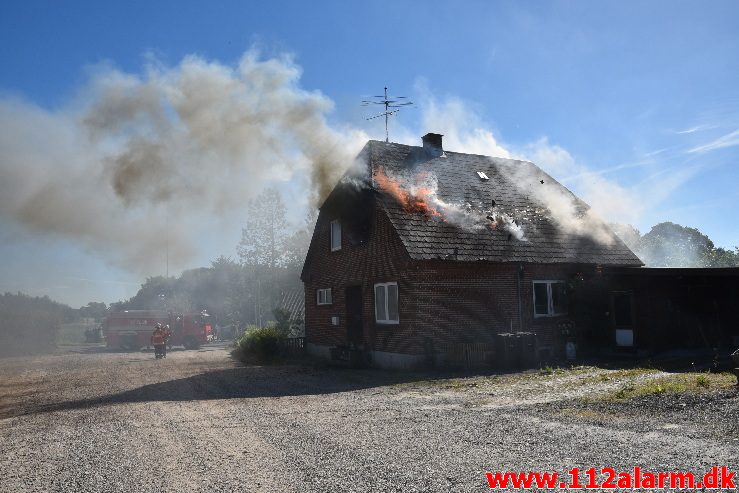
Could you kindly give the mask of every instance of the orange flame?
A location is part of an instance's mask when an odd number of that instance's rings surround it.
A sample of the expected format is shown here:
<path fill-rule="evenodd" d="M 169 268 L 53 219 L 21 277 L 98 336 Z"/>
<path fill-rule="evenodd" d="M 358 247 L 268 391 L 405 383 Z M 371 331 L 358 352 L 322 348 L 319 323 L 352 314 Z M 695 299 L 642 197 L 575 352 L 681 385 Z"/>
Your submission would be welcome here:
<path fill-rule="evenodd" d="M 383 168 L 379 167 L 375 175 L 375 181 L 379 187 L 394 197 L 403 207 L 406 212 L 423 214 L 427 216 L 432 216 L 441 217 L 442 215 L 438 210 L 429 204 L 428 199 L 433 192 L 430 188 L 426 187 L 417 188 L 412 192 L 406 189 L 401 183 L 387 176 Z"/>

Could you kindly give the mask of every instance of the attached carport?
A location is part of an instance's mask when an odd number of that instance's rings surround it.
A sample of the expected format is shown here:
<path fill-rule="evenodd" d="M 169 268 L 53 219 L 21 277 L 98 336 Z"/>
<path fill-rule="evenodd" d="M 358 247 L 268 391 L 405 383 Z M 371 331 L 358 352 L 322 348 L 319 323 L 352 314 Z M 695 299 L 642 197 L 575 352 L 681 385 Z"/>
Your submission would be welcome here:
<path fill-rule="evenodd" d="M 609 271 L 610 317 L 613 343 L 618 348 L 646 349 L 651 352 L 680 349 L 730 349 L 739 346 L 739 268 L 620 268 Z"/>

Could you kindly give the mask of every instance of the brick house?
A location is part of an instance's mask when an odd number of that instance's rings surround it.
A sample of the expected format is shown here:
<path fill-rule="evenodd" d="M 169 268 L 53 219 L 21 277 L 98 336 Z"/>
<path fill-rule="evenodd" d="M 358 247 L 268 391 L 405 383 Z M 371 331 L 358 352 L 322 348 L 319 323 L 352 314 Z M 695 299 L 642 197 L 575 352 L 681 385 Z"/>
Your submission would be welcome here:
<path fill-rule="evenodd" d="M 571 320 L 568 282 L 597 278 L 604 268 L 642 266 L 642 262 L 600 220 L 589 216 L 588 206 L 531 162 L 444 151 L 440 134 L 427 134 L 419 147 L 370 140 L 358 156 L 354 167 L 342 178 L 321 207 L 302 273 L 305 293 L 305 330 L 309 352 L 328 357 L 350 349 L 380 367 L 409 367 L 442 362 L 459 345 L 493 344 L 497 333 L 535 332 L 541 355 L 556 353 L 564 329 Z"/>

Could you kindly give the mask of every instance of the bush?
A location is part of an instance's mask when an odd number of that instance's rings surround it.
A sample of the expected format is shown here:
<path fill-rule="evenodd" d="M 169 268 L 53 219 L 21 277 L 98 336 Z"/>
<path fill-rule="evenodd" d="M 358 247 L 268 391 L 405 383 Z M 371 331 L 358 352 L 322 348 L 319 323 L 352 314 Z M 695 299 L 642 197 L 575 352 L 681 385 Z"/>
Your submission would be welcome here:
<path fill-rule="evenodd" d="M 291 315 L 289 311 L 283 308 L 275 308 L 272 312 L 276 321 L 275 323 L 277 328 L 288 337 L 300 337 L 304 336 L 304 331 L 302 327 L 302 320 L 300 319 L 291 318 Z"/>
<path fill-rule="evenodd" d="M 698 375 L 696 378 L 696 386 L 708 389 L 710 386 L 710 381 L 708 376 L 706 375 Z"/>
<path fill-rule="evenodd" d="M 264 327 L 249 327 L 237 341 L 237 348 L 240 353 L 245 356 L 252 356 L 261 361 L 271 361 L 280 355 L 281 349 L 281 343 L 286 337 L 283 331 L 275 326 L 268 326 Z"/>
<path fill-rule="evenodd" d="M 272 310 L 272 312 L 275 319 L 276 328 L 282 333 L 287 335 L 290 331 L 290 312 L 283 308 L 276 308 Z"/>

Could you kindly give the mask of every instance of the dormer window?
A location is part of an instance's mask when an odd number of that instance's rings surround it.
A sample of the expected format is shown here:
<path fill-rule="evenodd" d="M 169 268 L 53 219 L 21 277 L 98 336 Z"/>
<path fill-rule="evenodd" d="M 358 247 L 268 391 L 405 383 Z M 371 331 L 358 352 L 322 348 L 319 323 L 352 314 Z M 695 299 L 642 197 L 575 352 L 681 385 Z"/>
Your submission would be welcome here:
<path fill-rule="evenodd" d="M 339 220 L 333 220 L 330 224 L 330 239 L 331 251 L 337 251 L 341 249 L 341 224 Z"/>

